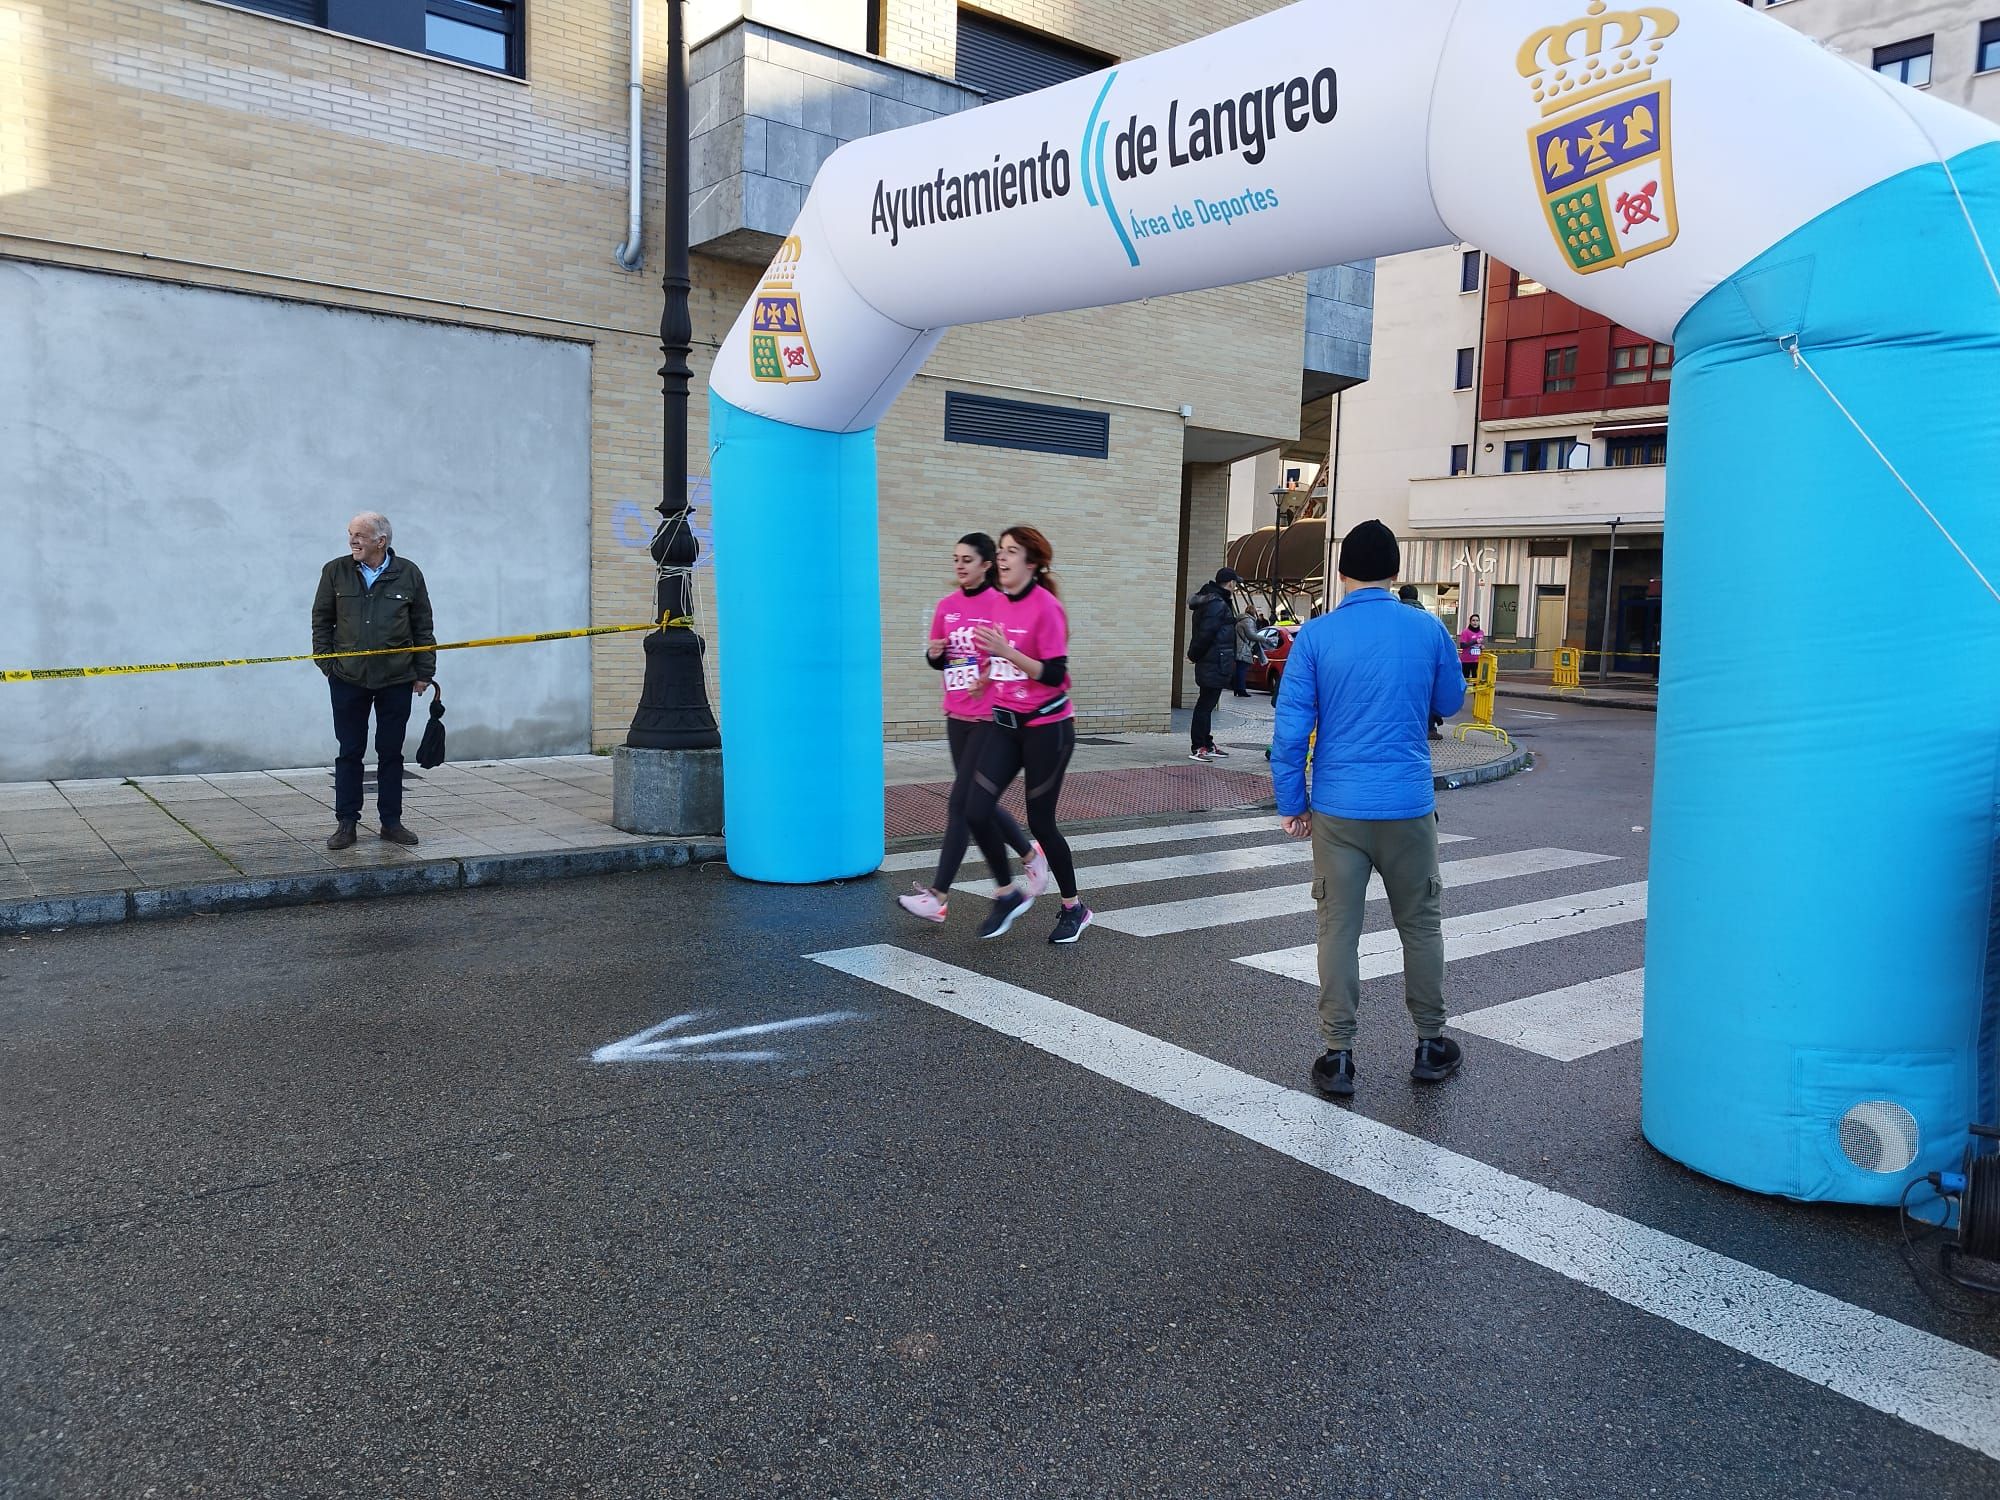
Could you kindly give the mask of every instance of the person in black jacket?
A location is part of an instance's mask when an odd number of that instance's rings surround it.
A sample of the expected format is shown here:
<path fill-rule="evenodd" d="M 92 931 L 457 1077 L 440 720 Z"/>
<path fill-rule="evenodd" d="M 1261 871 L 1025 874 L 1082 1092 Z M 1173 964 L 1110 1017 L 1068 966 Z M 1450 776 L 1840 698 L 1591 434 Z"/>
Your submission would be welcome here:
<path fill-rule="evenodd" d="M 353 846 L 363 801 L 363 763 L 371 709 L 376 723 L 377 797 L 381 839 L 407 847 L 419 844 L 419 836 L 402 822 L 403 747 L 413 700 L 432 688 L 436 659 L 433 614 L 425 580 L 416 565 L 393 550 L 391 522 L 377 512 L 363 512 L 348 524 L 349 553 L 325 564 L 310 612 L 314 654 L 373 653 L 332 657 L 319 663 L 329 682 L 338 753 L 335 763 L 335 832 L 325 842 L 332 851 Z"/>
<path fill-rule="evenodd" d="M 1188 601 L 1192 617 L 1187 659 L 1195 665 L 1195 678 L 1199 693 L 1192 720 L 1190 759 L 1205 763 L 1229 753 L 1216 746 L 1212 732 L 1212 716 L 1223 690 L 1234 680 L 1236 647 L 1235 616 L 1226 588 L 1241 581 L 1239 574 L 1225 566 Z"/>

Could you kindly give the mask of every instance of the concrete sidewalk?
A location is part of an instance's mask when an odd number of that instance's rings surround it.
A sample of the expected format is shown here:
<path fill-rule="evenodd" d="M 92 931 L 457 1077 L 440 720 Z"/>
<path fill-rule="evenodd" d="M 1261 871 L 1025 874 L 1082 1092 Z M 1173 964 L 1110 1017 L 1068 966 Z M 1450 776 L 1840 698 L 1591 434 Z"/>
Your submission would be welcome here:
<path fill-rule="evenodd" d="M 323 847 L 333 824 L 331 767 L 219 774 L 0 784 L 0 933 L 671 866 L 723 857 L 721 843 L 632 836 L 611 826 L 612 760 L 600 755 L 461 763 L 406 771 L 405 822 L 422 840 L 412 849 L 377 838 L 371 771 L 360 841 L 338 853 Z M 1062 796 L 1065 821 L 1271 805 L 1267 762 L 1271 701 L 1225 699 L 1215 718 L 1215 737 L 1232 755 L 1211 765 L 1189 762 L 1185 710 L 1170 733 L 1082 736 Z M 952 774 L 948 746 L 941 740 L 885 744 L 886 834 L 891 838 L 935 835 L 943 829 Z M 1432 748 L 1440 788 L 1495 778 L 1525 764 L 1525 754 L 1477 735 L 1464 745 L 1449 736 Z"/>

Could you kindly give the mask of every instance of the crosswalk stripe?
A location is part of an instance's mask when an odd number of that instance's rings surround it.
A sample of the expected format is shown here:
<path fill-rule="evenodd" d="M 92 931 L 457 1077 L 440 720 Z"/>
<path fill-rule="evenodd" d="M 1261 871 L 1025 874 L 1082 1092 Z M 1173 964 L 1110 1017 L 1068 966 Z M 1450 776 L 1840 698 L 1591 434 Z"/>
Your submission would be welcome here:
<path fill-rule="evenodd" d="M 1707 1339 L 1984 1455 L 2000 1459 L 2000 1360 L 1522 1178 L 1367 1117 L 1022 988 L 886 944 L 809 955 L 818 964 L 931 1005 L 1057 1057 Z"/>
<path fill-rule="evenodd" d="M 1134 936 L 1151 937 L 1311 912 L 1314 906 L 1308 885 L 1290 885 L 1247 892 L 1201 897 L 1095 913 L 1094 925 Z M 1608 862 L 1617 857 L 1560 849 L 1533 849 L 1444 863 L 1439 871 L 1448 889 Z M 1385 893 L 1379 876 L 1370 879 L 1367 900 L 1381 900 Z"/>
<path fill-rule="evenodd" d="M 1641 1038 L 1645 970 L 1637 969 L 1492 1006 L 1449 1020 L 1452 1027 L 1567 1063 Z"/>
<path fill-rule="evenodd" d="M 1647 885 L 1643 881 L 1582 894 L 1448 918 L 1443 923 L 1447 961 L 1529 945 L 1645 919 Z M 1364 980 L 1400 973 L 1404 967 L 1400 936 L 1394 927 L 1363 935 L 1360 942 L 1361 976 Z M 1318 983 L 1316 944 L 1236 958 L 1235 962 L 1312 984 Z"/>
<path fill-rule="evenodd" d="M 1276 813 L 1266 812 L 1254 816 L 1171 824 L 1069 836 L 1068 841 L 1073 852 L 1086 852 L 1112 848 L 1133 847 L 1262 833 L 1281 835 Z M 878 869 L 885 874 L 935 868 L 937 856 L 934 848 L 887 856 Z"/>
<path fill-rule="evenodd" d="M 1281 843 L 1079 867 L 1077 874 L 1080 888 L 1087 893 L 1120 886 L 1277 868 L 1310 862 L 1313 854 L 1309 840 L 1284 839 Z M 979 895 L 991 894 L 991 880 L 983 878 L 960 881 L 953 889 Z M 1467 836 L 1440 834 L 1440 843 L 1465 841 Z"/>

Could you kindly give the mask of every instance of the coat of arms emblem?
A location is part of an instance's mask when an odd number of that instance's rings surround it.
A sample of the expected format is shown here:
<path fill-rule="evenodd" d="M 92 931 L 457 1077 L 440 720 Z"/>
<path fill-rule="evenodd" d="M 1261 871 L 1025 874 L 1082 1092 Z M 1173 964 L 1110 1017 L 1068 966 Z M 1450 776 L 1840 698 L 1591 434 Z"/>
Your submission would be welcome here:
<path fill-rule="evenodd" d="M 1527 39 L 1518 56 L 1519 71 L 1530 83 L 1543 120 L 1528 132 L 1534 171 L 1552 233 L 1574 270 L 1586 274 L 1621 265 L 1672 245 L 1678 232 L 1670 143 L 1671 84 L 1653 77 L 1665 40 L 1680 27 L 1676 13 L 1653 5 L 1609 12 L 1606 0 L 1591 0 L 1587 16 L 1543 29 Z"/>
<path fill-rule="evenodd" d="M 794 286 L 795 269 L 802 253 L 802 243 L 795 235 L 783 241 L 753 302 L 751 312 L 750 354 L 753 380 L 783 383 L 816 380 L 820 374 L 806 333 L 801 299 Z"/>

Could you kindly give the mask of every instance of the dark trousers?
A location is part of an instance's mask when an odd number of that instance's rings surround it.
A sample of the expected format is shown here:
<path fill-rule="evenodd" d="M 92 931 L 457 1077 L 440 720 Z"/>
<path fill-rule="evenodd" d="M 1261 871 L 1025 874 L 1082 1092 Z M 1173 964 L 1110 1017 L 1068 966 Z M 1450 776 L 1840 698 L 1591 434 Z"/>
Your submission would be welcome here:
<path fill-rule="evenodd" d="M 1236 662 L 1234 670 L 1233 691 L 1236 696 L 1248 696 L 1247 685 L 1247 675 L 1250 664 L 1240 659 Z"/>
<path fill-rule="evenodd" d="M 386 826 L 401 823 L 403 792 L 403 747 L 412 707 L 414 683 L 406 682 L 372 690 L 329 675 L 333 718 L 338 747 L 335 769 L 335 813 L 338 820 L 358 820 L 362 807 L 362 769 L 371 707 L 376 718 L 377 796 L 379 821 Z"/>
<path fill-rule="evenodd" d="M 1191 725 L 1191 750 L 1213 748 L 1212 715 L 1219 702 L 1222 690 L 1221 684 L 1212 687 L 1200 685 Z"/>
<path fill-rule="evenodd" d="M 942 894 L 947 893 L 956 879 L 971 837 L 965 809 L 985 740 L 994 727 L 990 721 L 980 723 L 948 717 L 946 724 L 955 777 L 948 801 L 948 824 L 941 844 L 940 858 L 933 889 Z M 1025 859 L 1032 851 L 1032 842 L 1006 808 L 995 806 L 994 815 L 1004 842 Z M 1008 873 L 997 869 L 994 873 L 996 884 L 1007 884 Z"/>
<path fill-rule="evenodd" d="M 1075 746 L 1075 721 L 1071 720 L 1010 730 L 994 724 L 984 739 L 966 808 L 967 822 L 999 885 L 1011 884 L 1012 874 L 998 816 L 1000 797 L 1017 774 L 1025 774 L 1025 796 L 1028 825 L 1050 863 L 1052 873 L 1064 898 L 1075 899 L 1078 891 L 1071 851 L 1056 822 L 1056 809 L 1064 776 Z"/>

